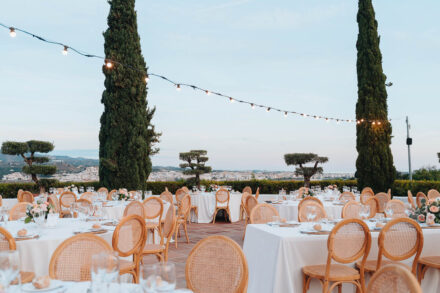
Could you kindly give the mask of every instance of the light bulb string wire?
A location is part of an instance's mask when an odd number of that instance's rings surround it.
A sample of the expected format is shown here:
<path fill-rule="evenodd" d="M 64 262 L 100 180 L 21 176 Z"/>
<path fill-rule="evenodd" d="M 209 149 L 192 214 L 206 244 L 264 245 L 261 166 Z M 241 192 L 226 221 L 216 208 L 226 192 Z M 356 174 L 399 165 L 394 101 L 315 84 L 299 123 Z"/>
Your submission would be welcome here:
<path fill-rule="evenodd" d="M 391 119 L 387 120 L 375 119 L 346 119 L 330 117 L 319 115 L 308 114 L 306 113 L 289 110 L 285 110 L 274 107 L 235 98 L 230 95 L 228 95 L 218 92 L 209 90 L 192 84 L 177 82 L 163 75 L 152 73 L 147 73 L 143 70 L 134 67 L 120 62 L 116 60 L 114 60 L 97 55 L 88 53 L 77 49 L 69 45 L 56 41 L 49 40 L 43 37 L 20 28 L 13 26 L 8 26 L 0 22 L 0 26 L 11 31 L 19 32 L 37 39 L 43 42 L 55 45 L 58 45 L 64 48 L 64 50 L 70 50 L 82 56 L 90 58 L 95 58 L 103 60 L 107 63 L 123 66 L 135 71 L 141 72 L 147 79 L 151 76 L 157 77 L 171 84 L 177 88 L 185 87 L 221 97 L 227 98 L 230 102 L 236 102 L 250 105 L 253 109 L 255 107 L 264 108 L 268 111 L 272 110 L 277 111 L 285 115 L 290 114 L 317 119 L 322 119 L 328 121 L 330 120 L 338 122 L 356 123 L 359 124 L 365 122 L 369 122 L 375 125 L 379 125 L 384 121 L 389 122 L 393 121 Z"/>

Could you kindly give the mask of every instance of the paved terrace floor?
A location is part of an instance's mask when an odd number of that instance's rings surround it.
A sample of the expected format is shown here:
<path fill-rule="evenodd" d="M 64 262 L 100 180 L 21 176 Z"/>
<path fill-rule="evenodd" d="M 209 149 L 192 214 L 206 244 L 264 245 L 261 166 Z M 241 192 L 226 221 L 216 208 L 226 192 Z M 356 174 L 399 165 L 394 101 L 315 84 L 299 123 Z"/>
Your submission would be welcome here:
<path fill-rule="evenodd" d="M 235 223 L 224 222 L 224 219 L 218 218 L 215 224 L 203 224 L 191 223 L 188 225 L 189 243 L 186 243 L 186 239 L 183 232 L 183 227 L 181 230 L 181 235 L 178 239 L 178 248 L 176 248 L 174 243 L 170 243 L 168 261 L 174 262 L 176 266 L 177 288 L 186 288 L 185 273 L 185 266 L 187 257 L 196 243 L 202 239 L 212 235 L 223 235 L 229 237 L 238 243 L 242 247 L 243 243 L 244 221 L 235 222 Z M 149 256 L 148 262 L 152 263 L 158 261 L 154 258 Z"/>

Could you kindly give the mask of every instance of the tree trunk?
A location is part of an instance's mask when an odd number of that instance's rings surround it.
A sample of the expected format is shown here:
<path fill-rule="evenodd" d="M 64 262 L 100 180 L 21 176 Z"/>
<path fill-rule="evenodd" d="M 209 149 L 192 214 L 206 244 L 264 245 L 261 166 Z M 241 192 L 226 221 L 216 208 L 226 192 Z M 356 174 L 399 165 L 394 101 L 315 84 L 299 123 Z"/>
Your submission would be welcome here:
<path fill-rule="evenodd" d="M 308 176 L 304 176 L 304 186 L 308 188 L 310 188 L 310 183 L 311 175 L 310 177 Z"/>
<path fill-rule="evenodd" d="M 196 174 L 195 177 L 196 185 L 198 188 L 199 190 L 200 188 L 200 178 L 199 174 Z"/>

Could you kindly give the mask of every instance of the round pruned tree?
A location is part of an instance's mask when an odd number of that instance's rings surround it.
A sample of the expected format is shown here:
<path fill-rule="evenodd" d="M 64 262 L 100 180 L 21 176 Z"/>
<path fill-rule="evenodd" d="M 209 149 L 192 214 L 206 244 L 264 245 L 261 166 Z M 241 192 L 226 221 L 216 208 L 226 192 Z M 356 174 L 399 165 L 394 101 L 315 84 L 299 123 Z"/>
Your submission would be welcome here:
<path fill-rule="evenodd" d="M 316 154 L 312 153 L 293 153 L 289 154 L 285 154 L 284 159 L 287 165 L 291 165 L 298 166 L 295 171 L 296 176 L 304 176 L 304 184 L 306 187 L 310 187 L 310 181 L 312 176 L 316 174 L 320 174 L 323 172 L 323 168 L 318 166 L 319 163 L 325 163 L 328 161 L 328 157 L 321 157 Z M 310 163 L 314 166 L 305 166 Z"/>
<path fill-rule="evenodd" d="M 22 169 L 25 174 L 29 174 L 34 182 L 41 188 L 42 187 L 41 180 L 38 179 L 37 175 L 44 175 L 46 176 L 54 174 L 56 171 L 56 166 L 52 165 L 44 164 L 50 161 L 49 157 L 43 156 L 36 156 L 35 153 L 46 153 L 51 152 L 54 148 L 53 143 L 44 141 L 31 140 L 26 142 L 17 142 L 7 141 L 2 144 L 1 153 L 8 155 L 14 155 L 21 156 L 26 164 Z"/>
<path fill-rule="evenodd" d="M 205 163 L 208 161 L 207 152 L 206 150 L 192 150 L 188 152 L 179 153 L 179 159 L 186 162 L 179 165 L 179 167 L 185 169 L 182 174 L 189 175 L 194 175 L 195 183 L 200 188 L 200 174 L 210 173 L 212 169 L 208 166 L 205 166 Z"/>

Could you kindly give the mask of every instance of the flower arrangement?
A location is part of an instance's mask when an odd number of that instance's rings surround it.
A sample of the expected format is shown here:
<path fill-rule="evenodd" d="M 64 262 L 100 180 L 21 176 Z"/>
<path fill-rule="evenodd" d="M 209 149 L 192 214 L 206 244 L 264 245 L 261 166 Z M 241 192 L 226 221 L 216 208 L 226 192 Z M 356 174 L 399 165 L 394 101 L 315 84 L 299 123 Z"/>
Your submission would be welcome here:
<path fill-rule="evenodd" d="M 25 223 L 29 223 L 32 221 L 36 222 L 35 221 L 35 218 L 34 220 L 35 215 L 40 213 L 43 212 L 44 218 L 47 219 L 47 216 L 51 209 L 52 209 L 52 205 L 51 205 L 47 202 L 38 202 L 37 203 L 33 203 L 33 204 L 28 206 L 26 213 Z"/>
<path fill-rule="evenodd" d="M 427 201 L 424 199 L 421 200 L 421 207 L 419 207 L 413 210 L 413 212 L 408 216 L 411 218 L 421 223 L 434 224 L 434 223 L 439 224 L 440 224 L 440 198 L 436 198 L 438 199 L 431 199 Z"/>
<path fill-rule="evenodd" d="M 338 189 L 337 185 L 330 185 L 326 187 L 329 189 L 332 190 L 337 190 Z"/>
<path fill-rule="evenodd" d="M 67 189 L 69 191 L 73 192 L 73 190 L 77 187 L 73 184 L 64 188 Z"/>
<path fill-rule="evenodd" d="M 119 190 L 117 193 L 117 199 L 121 201 L 125 201 L 130 199 L 130 195 L 126 192 L 122 190 Z"/>
<path fill-rule="evenodd" d="M 307 186 L 304 190 L 304 192 L 302 194 L 302 198 L 308 197 L 310 196 L 314 196 L 314 194 Z"/>

